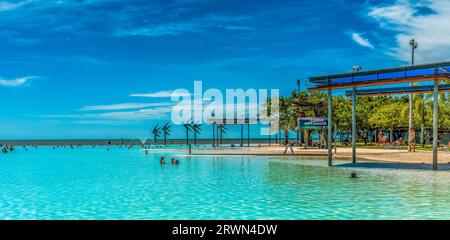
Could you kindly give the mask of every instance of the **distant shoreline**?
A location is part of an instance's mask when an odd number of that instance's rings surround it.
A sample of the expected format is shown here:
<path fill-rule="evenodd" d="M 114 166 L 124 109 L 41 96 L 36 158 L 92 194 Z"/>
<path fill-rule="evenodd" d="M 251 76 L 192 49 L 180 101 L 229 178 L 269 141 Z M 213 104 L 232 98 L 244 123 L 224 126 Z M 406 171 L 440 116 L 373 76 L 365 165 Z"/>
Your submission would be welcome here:
<path fill-rule="evenodd" d="M 0 140 L 0 144 L 5 145 L 11 145 L 18 146 L 25 145 L 29 146 L 31 145 L 44 146 L 67 145 L 86 145 L 90 146 L 95 145 L 108 145 L 109 141 L 113 145 L 141 145 L 142 141 L 138 139 L 12 139 L 10 140 Z M 186 139 L 167 139 L 167 145 L 186 145 Z M 223 139 L 221 144 L 229 144 L 240 145 L 241 141 L 240 139 Z M 254 138 L 249 140 L 251 144 L 265 144 L 269 142 L 268 139 Z M 212 139 L 197 139 L 197 144 L 201 145 L 208 144 L 212 144 Z M 144 140 L 145 145 L 155 145 L 153 140 L 148 139 Z M 164 142 L 162 138 L 157 140 L 156 145 L 163 145 Z M 191 139 L 190 138 L 189 143 L 193 145 L 195 140 Z M 243 139 L 244 146 L 248 145 L 247 144 L 247 139 Z M 270 141 L 275 144 L 275 138 Z"/>

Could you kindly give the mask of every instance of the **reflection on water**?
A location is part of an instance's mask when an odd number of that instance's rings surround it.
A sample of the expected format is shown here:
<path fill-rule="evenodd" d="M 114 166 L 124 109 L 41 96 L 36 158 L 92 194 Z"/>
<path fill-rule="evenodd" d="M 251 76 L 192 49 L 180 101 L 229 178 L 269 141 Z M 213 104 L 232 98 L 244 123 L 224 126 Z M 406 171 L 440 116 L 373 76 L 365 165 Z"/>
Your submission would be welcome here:
<path fill-rule="evenodd" d="M 288 158 L 240 157 L 193 157 L 177 156 L 175 151 L 152 151 L 145 155 L 142 150 L 113 147 L 108 151 L 104 148 L 83 147 L 72 149 L 41 148 L 35 149 L 17 149 L 15 153 L 0 155 L 0 219 L 7 219 L 282 219 L 450 219 L 450 171 L 401 170 L 392 169 L 341 167 L 325 167 L 326 161 Z M 162 155 L 168 160 L 173 156 L 181 161 L 181 165 L 171 165 L 170 161 L 161 167 L 159 161 Z M 348 178 L 353 170 L 357 172 L 358 179 Z"/>

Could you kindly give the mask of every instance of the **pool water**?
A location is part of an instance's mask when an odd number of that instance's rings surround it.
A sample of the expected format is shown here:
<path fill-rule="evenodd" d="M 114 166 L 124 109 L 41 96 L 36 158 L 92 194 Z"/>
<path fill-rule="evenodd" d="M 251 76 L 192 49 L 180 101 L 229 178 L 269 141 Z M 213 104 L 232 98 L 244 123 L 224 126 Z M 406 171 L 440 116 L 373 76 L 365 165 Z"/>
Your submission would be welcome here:
<path fill-rule="evenodd" d="M 153 150 L 146 155 L 140 148 L 98 147 L 94 148 L 86 146 L 72 149 L 43 147 L 26 149 L 18 147 L 14 152 L 0 155 L 0 219 L 450 219 L 450 171 L 405 170 L 362 168 L 325 167 L 326 161 L 288 158 L 250 157 L 198 157 L 178 156 L 179 151 Z M 168 164 L 161 166 L 159 162 L 160 155 L 169 158 L 175 154 L 182 164 L 175 166 Z M 360 178 L 350 180 L 349 176 L 355 170 Z"/>

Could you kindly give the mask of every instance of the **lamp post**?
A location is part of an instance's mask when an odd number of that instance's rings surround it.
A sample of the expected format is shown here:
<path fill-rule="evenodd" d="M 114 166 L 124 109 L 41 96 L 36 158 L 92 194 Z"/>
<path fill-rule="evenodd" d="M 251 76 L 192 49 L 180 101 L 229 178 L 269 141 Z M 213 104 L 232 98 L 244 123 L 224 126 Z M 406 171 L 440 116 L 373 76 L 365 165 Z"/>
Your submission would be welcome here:
<path fill-rule="evenodd" d="M 362 69 L 362 67 L 358 65 L 354 66 L 352 68 L 353 71 L 358 72 Z"/>
<path fill-rule="evenodd" d="M 415 50 L 418 46 L 418 43 L 414 40 L 416 39 L 411 39 L 409 43 L 409 44 L 411 47 L 412 52 L 411 59 L 411 63 L 413 67 L 414 65 L 414 56 Z"/>
<path fill-rule="evenodd" d="M 416 140 L 412 139 L 409 138 L 411 138 L 411 134 L 413 127 L 413 95 L 412 92 L 409 96 L 409 121 L 408 134 L 409 142 L 408 147 L 408 151 L 412 151 L 412 146 L 410 145 L 414 142 L 411 142 Z M 414 40 L 416 39 L 411 39 L 409 43 L 409 44 L 411 47 L 411 63 L 413 67 L 414 65 L 414 54 L 415 50 L 418 46 L 418 43 Z M 413 83 L 411 83 L 411 86 L 413 86 Z"/>
<path fill-rule="evenodd" d="M 352 163 L 356 163 L 356 140 L 357 136 L 356 119 L 356 87 L 353 87 L 352 92 Z M 352 67 L 352 70 L 356 72 L 359 72 L 362 68 L 362 67 L 358 65 Z"/>

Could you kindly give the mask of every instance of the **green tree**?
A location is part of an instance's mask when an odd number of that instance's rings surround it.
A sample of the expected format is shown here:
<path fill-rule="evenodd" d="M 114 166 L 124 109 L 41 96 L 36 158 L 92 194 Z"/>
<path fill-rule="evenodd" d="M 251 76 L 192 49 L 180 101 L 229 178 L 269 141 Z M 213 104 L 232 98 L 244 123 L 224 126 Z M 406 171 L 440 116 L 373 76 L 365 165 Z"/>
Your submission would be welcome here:
<path fill-rule="evenodd" d="M 152 133 L 154 137 L 154 143 L 156 146 L 157 142 L 157 138 L 160 137 L 160 128 L 157 124 L 152 130 Z"/>

